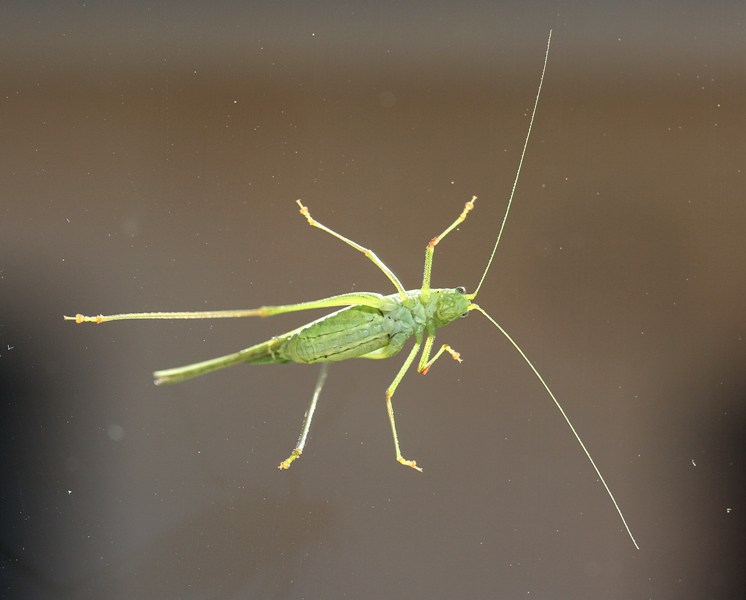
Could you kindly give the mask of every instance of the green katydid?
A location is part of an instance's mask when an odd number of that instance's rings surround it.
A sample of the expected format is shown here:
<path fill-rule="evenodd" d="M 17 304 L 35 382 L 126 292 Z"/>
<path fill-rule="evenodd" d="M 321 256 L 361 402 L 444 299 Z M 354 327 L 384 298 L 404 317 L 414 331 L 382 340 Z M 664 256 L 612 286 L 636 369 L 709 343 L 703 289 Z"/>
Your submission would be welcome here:
<path fill-rule="evenodd" d="M 299 199 L 297 205 L 309 224 L 326 232 L 362 253 L 380 269 L 397 290 L 389 295 L 365 292 L 353 292 L 301 303 L 248 309 L 215 311 L 130 313 L 110 315 L 63 317 L 78 323 L 141 319 L 190 319 L 260 317 L 321 308 L 342 307 L 338 310 L 291 331 L 231 354 L 184 366 L 154 372 L 155 384 L 177 383 L 237 364 L 302 363 L 321 363 L 321 368 L 296 446 L 288 458 L 280 463 L 279 469 L 287 469 L 303 452 L 317 402 L 326 379 L 329 363 L 355 358 L 384 359 L 399 353 L 411 336 L 416 339 L 402 366 L 385 392 L 385 397 L 397 462 L 422 472 L 416 461 L 404 458 L 401 451 L 393 409 L 392 399 L 399 384 L 421 350 L 417 371 L 424 375 L 445 352 L 460 363 L 460 355 L 445 343 L 432 355 L 436 330 L 473 311 L 481 312 L 506 338 L 522 357 L 554 402 L 599 478 L 636 549 L 637 544 L 617 502 L 599 469 L 561 405 L 540 373 L 507 331 L 474 302 L 490 268 L 503 232 L 515 193 L 538 105 L 547 64 L 551 38 L 550 30 L 541 76 L 519 162 L 504 215 L 490 256 L 475 291 L 468 294 L 464 288 L 430 288 L 434 252 L 437 244 L 464 221 L 475 205 L 476 195 L 469 200 L 460 214 L 441 234 L 433 238 L 426 247 L 423 279 L 421 289 L 406 290 L 394 272 L 381 261 L 373 251 L 358 244 L 315 220 Z"/>

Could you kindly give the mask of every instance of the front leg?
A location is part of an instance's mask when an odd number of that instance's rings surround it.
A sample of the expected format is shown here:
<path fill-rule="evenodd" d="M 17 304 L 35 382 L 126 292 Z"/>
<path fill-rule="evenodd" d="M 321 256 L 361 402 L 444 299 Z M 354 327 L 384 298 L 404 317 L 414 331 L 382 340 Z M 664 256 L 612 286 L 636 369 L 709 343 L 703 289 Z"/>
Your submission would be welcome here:
<path fill-rule="evenodd" d="M 427 374 L 431 367 L 440 356 L 445 352 L 447 352 L 451 355 L 453 359 L 460 363 L 462 360 L 459 353 L 446 344 L 443 344 L 431 360 L 430 357 L 430 353 L 436 336 L 428 336 L 425 342 L 422 354 L 418 366 L 418 373 L 423 374 L 421 375 Z"/>

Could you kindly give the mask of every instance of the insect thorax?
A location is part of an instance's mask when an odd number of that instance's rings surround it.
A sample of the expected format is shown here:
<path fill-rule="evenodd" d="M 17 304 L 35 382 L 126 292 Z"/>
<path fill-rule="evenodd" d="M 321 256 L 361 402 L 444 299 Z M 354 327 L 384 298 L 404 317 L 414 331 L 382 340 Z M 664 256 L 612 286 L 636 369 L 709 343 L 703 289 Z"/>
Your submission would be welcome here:
<path fill-rule="evenodd" d="M 437 329 L 467 314 L 470 306 L 470 300 L 467 296 L 464 288 L 438 288 L 429 290 L 429 299 L 424 300 L 422 290 L 410 290 L 406 292 L 407 298 L 404 302 L 397 293 L 386 297 L 397 307 L 383 313 L 392 316 L 397 322 L 401 323 L 402 330 L 408 330 L 408 335 L 419 335 L 426 329 L 432 333 Z"/>
<path fill-rule="evenodd" d="M 466 296 L 464 288 L 458 288 L 450 288 L 432 289 L 430 292 L 430 297 L 428 302 L 423 302 L 427 316 L 428 328 L 434 330 L 444 326 L 455 320 L 468 314 L 470 299 Z"/>

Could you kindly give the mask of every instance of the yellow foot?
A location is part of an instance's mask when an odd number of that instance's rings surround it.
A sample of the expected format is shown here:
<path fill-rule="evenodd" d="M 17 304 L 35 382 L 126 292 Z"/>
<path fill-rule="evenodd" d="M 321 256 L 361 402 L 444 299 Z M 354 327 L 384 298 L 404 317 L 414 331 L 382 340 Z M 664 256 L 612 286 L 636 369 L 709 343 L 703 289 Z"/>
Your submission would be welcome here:
<path fill-rule="evenodd" d="M 451 355 L 453 359 L 460 363 L 462 362 L 462 360 L 459 353 L 451 348 L 450 346 L 445 345 L 444 347 L 447 352 Z"/>
<path fill-rule="evenodd" d="M 416 463 L 416 461 L 404 459 L 404 458 L 400 456 L 396 460 L 401 464 L 410 467 L 420 472 L 422 472 L 422 468 L 418 467 Z"/>
<path fill-rule="evenodd" d="M 303 450 L 295 449 L 288 458 L 281 462 L 277 467 L 281 470 L 285 470 L 289 469 L 290 465 L 301 455 L 302 451 Z"/>
<path fill-rule="evenodd" d="M 98 324 L 105 322 L 105 318 L 101 315 L 93 317 L 87 316 L 77 313 L 75 317 L 64 316 L 64 320 L 70 320 L 74 321 L 79 324 L 86 322 L 94 322 Z"/>

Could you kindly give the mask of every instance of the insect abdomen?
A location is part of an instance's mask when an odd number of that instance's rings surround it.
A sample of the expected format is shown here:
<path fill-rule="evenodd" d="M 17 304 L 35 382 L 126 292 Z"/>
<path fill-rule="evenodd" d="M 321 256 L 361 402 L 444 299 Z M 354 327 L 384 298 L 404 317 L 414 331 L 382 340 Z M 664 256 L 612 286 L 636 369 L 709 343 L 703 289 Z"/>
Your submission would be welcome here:
<path fill-rule="evenodd" d="M 358 357 L 388 345 L 389 341 L 389 334 L 385 325 L 385 318 L 379 310 L 365 306 L 353 306 L 333 313 L 312 323 L 288 339 L 278 351 L 278 355 L 289 361 L 305 363 L 340 361 Z"/>

